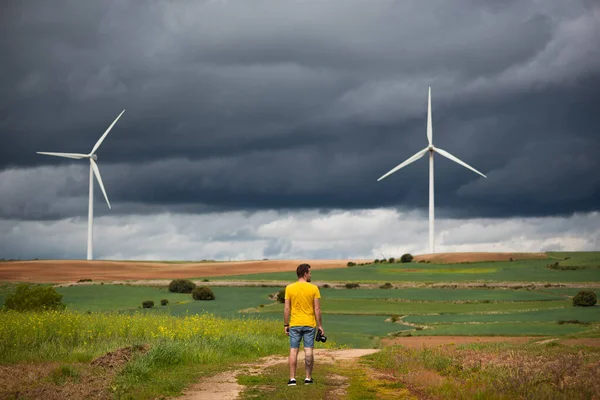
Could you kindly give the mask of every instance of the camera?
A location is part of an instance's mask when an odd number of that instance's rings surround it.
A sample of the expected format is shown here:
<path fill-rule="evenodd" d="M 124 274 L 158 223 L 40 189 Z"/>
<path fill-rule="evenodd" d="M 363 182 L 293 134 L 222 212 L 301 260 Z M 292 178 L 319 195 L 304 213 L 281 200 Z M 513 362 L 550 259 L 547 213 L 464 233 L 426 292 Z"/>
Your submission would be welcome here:
<path fill-rule="evenodd" d="M 316 338 L 314 339 L 318 342 L 323 342 L 324 344 L 327 340 L 327 337 L 321 334 L 321 330 L 317 329 Z"/>

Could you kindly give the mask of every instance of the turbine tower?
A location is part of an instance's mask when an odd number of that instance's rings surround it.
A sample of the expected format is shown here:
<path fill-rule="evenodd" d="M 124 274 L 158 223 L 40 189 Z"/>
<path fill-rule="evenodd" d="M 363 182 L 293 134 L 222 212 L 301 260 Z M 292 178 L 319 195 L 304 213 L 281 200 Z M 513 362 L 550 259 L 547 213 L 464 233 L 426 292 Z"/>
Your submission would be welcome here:
<path fill-rule="evenodd" d="M 89 159 L 90 164 L 89 187 L 88 229 L 87 246 L 87 260 L 93 260 L 93 201 L 94 175 L 95 175 L 110 210 L 111 207 L 101 177 L 99 169 L 96 162 L 97 159 L 96 152 L 110 131 L 125 111 L 124 109 L 108 128 L 96 143 L 89 154 L 71 153 L 41 152 L 36 153 L 40 154 L 61 157 L 75 159 Z"/>
<path fill-rule="evenodd" d="M 435 152 L 465 167 L 486 178 L 486 176 L 477 170 L 443 149 L 434 147 L 432 139 L 432 127 L 431 104 L 431 87 L 429 87 L 427 124 L 427 136 L 429 144 L 426 148 L 418 152 L 388 172 L 379 178 L 377 181 L 380 181 L 395 172 L 421 158 L 429 151 L 429 247 L 432 254 L 435 252 L 434 243 L 434 159 L 433 157 Z"/>

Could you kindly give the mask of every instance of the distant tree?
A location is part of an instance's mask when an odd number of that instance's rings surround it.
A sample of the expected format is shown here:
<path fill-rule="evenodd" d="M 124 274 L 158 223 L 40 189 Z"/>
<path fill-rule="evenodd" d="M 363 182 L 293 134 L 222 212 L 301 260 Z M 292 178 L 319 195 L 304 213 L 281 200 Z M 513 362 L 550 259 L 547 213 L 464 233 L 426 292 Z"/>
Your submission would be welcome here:
<path fill-rule="evenodd" d="M 54 310 L 62 310 L 66 307 L 62 302 L 62 295 L 57 292 L 54 287 L 50 286 L 36 285 L 32 285 L 25 283 L 21 283 L 16 286 L 14 292 L 8 294 L 4 302 L 4 308 L 17 311 L 31 311 Z"/>
<path fill-rule="evenodd" d="M 413 258 L 414 258 L 411 254 L 407 253 L 402 255 L 400 261 L 403 263 L 408 263 L 412 262 Z"/>
<path fill-rule="evenodd" d="M 145 308 L 153 308 L 154 306 L 154 301 L 150 300 L 147 300 L 142 302 L 142 307 Z"/>
<path fill-rule="evenodd" d="M 395 259 L 396 258 L 392 257 L 390 259 L 389 257 L 388 263 L 392 264 L 395 263 Z"/>
<path fill-rule="evenodd" d="M 190 293 L 196 288 L 196 284 L 191 281 L 188 279 L 175 279 L 170 282 L 169 286 L 169 290 L 170 292 L 181 293 Z"/>
<path fill-rule="evenodd" d="M 348 267 L 351 267 L 356 266 L 356 263 L 355 263 L 351 261 L 350 260 L 347 264 Z"/>
<path fill-rule="evenodd" d="M 196 287 L 192 292 L 192 297 L 196 300 L 214 300 L 215 296 L 213 292 L 210 288 L 205 286 L 200 286 L 202 287 Z"/>
<path fill-rule="evenodd" d="M 374 262 L 376 264 L 380 262 L 380 260 L 379 259 L 375 259 Z"/>
<path fill-rule="evenodd" d="M 579 291 L 573 298 L 573 305 L 576 306 L 594 306 L 597 302 L 597 298 L 596 294 L 592 291 Z"/>
<path fill-rule="evenodd" d="M 285 289 L 281 289 L 277 294 L 277 301 L 280 303 L 284 303 L 285 301 Z"/>

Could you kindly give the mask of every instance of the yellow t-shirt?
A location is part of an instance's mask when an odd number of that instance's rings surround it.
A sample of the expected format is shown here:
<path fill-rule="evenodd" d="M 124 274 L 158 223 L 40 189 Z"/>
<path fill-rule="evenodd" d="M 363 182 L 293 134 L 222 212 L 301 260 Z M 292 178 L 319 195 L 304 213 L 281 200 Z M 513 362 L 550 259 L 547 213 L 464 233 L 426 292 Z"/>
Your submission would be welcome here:
<path fill-rule="evenodd" d="M 290 299 L 291 311 L 290 319 L 289 323 L 290 327 L 295 326 L 306 326 L 315 327 L 317 326 L 314 307 L 314 299 L 321 297 L 318 287 L 316 285 L 306 282 L 296 282 L 287 286 L 285 292 L 285 300 Z"/>

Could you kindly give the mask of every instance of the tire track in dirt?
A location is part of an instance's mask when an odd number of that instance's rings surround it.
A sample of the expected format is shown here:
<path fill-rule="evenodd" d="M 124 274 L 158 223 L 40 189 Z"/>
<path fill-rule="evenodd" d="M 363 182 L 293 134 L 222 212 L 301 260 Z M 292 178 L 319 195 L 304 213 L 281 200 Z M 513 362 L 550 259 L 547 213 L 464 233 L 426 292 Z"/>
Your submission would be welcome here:
<path fill-rule="evenodd" d="M 183 396 L 178 398 L 184 400 L 228 400 L 238 398 L 245 387 L 237 383 L 237 376 L 243 372 L 252 375 L 260 375 L 265 369 L 278 364 L 283 364 L 288 362 L 288 356 L 270 356 L 261 359 L 253 363 L 238 365 L 235 370 L 226 371 L 213 376 L 205 378 L 190 387 L 184 392 Z M 375 353 L 380 349 L 358 349 L 340 350 L 314 349 L 316 363 L 332 364 L 342 361 L 355 360 L 363 356 Z M 301 365 L 304 361 L 304 354 L 300 351 L 297 364 Z M 281 377 L 283 382 L 288 377 Z"/>

